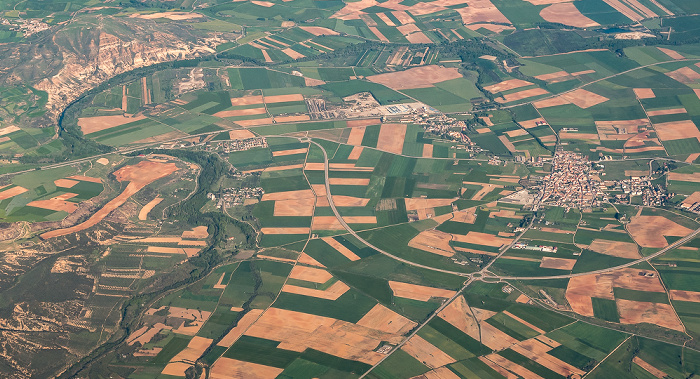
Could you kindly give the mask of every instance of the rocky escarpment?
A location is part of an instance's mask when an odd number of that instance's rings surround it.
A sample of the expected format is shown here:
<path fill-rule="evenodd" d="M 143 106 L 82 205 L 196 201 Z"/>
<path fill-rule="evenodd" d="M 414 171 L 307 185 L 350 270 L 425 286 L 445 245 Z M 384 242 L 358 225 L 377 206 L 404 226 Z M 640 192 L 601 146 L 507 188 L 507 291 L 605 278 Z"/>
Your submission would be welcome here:
<path fill-rule="evenodd" d="M 236 35 L 231 33 L 214 33 L 197 30 L 186 23 L 162 22 L 132 18 L 100 18 L 85 16 L 60 29 L 51 36 L 43 35 L 43 40 L 26 47 L 15 46 L 16 50 L 6 54 L 5 69 L 0 71 L 0 80 L 9 84 L 16 82 L 32 83 L 33 87 L 48 92 L 47 115 L 54 120 L 64 107 L 83 93 L 116 75 L 142 67 L 164 62 L 193 58 L 214 53 L 216 45 L 235 39 Z"/>

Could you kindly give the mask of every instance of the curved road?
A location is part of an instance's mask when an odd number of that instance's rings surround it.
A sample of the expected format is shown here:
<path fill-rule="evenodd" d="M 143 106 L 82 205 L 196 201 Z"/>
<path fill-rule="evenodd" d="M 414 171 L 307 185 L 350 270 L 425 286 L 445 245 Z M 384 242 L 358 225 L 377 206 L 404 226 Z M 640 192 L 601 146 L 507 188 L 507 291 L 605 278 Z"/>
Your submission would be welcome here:
<path fill-rule="evenodd" d="M 384 255 L 408 265 L 434 271 L 470 278 L 469 283 L 473 280 L 495 281 L 506 280 L 535 280 L 562 279 L 594 274 L 604 273 L 633 266 L 639 263 L 646 262 L 682 245 L 694 238 L 700 233 L 700 227 L 691 233 L 675 242 L 650 255 L 624 264 L 603 269 L 580 273 L 562 275 L 546 276 L 502 276 L 493 274 L 487 271 L 489 267 L 520 239 L 531 226 L 534 218 L 526 229 L 520 234 L 508 245 L 501 248 L 499 255 L 494 258 L 480 271 L 473 273 L 460 272 L 437 268 L 413 262 L 409 260 L 402 258 L 378 248 L 361 237 L 347 224 L 339 213 L 334 203 L 330 188 L 329 175 L 329 160 L 326 150 L 319 144 L 311 139 L 299 138 L 300 141 L 312 143 L 321 149 L 324 159 L 324 181 L 327 199 L 330 207 L 338 221 L 348 233 L 352 235 L 364 244 Z"/>
<path fill-rule="evenodd" d="M 416 263 L 394 255 L 383 250 L 373 245 L 361 237 L 347 224 L 339 213 L 334 203 L 330 189 L 329 176 L 329 161 L 326 150 L 318 143 L 312 140 L 306 141 L 309 142 L 320 148 L 323 154 L 324 160 L 325 187 L 326 191 L 326 196 L 330 207 L 338 221 L 348 233 L 352 235 L 367 246 L 393 259 L 412 266 L 439 272 L 466 277 L 470 276 L 470 273 L 459 272 L 442 269 L 437 268 Z"/>

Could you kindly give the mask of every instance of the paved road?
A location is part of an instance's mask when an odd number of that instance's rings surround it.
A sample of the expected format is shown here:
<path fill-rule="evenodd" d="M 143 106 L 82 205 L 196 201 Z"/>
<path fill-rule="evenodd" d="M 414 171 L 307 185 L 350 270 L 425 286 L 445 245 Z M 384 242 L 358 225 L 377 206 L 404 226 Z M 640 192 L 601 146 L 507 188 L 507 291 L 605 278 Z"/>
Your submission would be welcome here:
<path fill-rule="evenodd" d="M 396 351 L 398 350 L 405 344 L 436 316 L 446 307 L 451 303 L 476 279 L 471 278 L 464 283 L 464 284 L 452 297 L 447 300 L 437 309 L 424 321 L 419 325 L 397 345 L 388 353 L 384 357 L 376 363 L 361 376 L 360 375 L 360 379 L 364 378 L 368 374 Z"/>
<path fill-rule="evenodd" d="M 620 265 L 608 268 L 580 273 L 564 275 L 544 276 L 527 277 L 511 276 L 488 275 L 484 276 L 484 279 L 494 279 L 495 281 L 504 280 L 535 280 L 558 279 L 562 279 L 575 277 L 593 274 L 604 273 L 633 266 L 639 263 L 646 262 L 667 252 L 680 246 L 689 241 L 699 234 L 700 234 L 700 227 L 688 235 L 652 254 L 643 258 Z"/>
<path fill-rule="evenodd" d="M 590 85 L 596 83 L 603 81 L 638 70 L 646 68 L 663 64 L 678 62 L 700 61 L 700 58 L 684 58 L 686 59 L 673 60 L 658 62 L 640 66 L 624 71 L 601 78 L 588 82 L 576 87 L 566 91 L 541 98 L 534 101 L 539 101 L 549 99 L 568 93 L 572 92 Z M 512 108 L 532 103 L 533 101 L 522 102 L 522 103 L 505 106 L 500 108 L 504 109 Z M 497 108 L 491 108 L 490 111 Z"/>
<path fill-rule="evenodd" d="M 325 183 L 326 195 L 331 209 L 339 222 L 348 233 L 352 235 L 367 246 L 393 259 L 412 266 L 439 272 L 466 277 L 471 275 L 469 273 L 459 272 L 442 269 L 437 268 L 416 263 L 394 255 L 383 250 L 373 245 L 361 237 L 347 224 L 339 213 L 334 203 L 330 188 L 329 179 L 329 161 L 326 150 L 319 144 L 311 140 L 308 141 L 320 148 L 324 157 L 324 165 Z"/>

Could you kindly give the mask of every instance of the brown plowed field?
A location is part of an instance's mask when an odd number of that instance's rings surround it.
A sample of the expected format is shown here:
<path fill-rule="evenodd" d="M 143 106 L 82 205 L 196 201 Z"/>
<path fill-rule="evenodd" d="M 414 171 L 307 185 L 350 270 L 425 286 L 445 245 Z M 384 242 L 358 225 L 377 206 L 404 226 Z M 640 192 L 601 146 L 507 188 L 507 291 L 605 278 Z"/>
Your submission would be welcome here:
<path fill-rule="evenodd" d="M 569 73 L 565 71 L 558 71 L 552 73 L 533 76 L 537 79 L 546 81 L 550 81 L 564 77 L 568 77 Z"/>
<path fill-rule="evenodd" d="M 46 239 L 69 234 L 84 230 L 97 224 L 105 217 L 114 210 L 126 202 L 128 198 L 150 183 L 159 179 L 168 176 L 179 169 L 174 163 L 161 163 L 146 160 L 142 161 L 135 165 L 123 167 L 113 173 L 119 182 L 129 181 L 129 183 L 121 194 L 109 202 L 86 221 L 73 227 L 51 231 L 42 234 L 41 238 Z"/>
<path fill-rule="evenodd" d="M 613 287 L 622 288 L 645 292 L 666 292 L 654 271 L 650 271 L 637 269 L 626 268 L 603 274 L 593 274 L 570 278 L 566 292 L 566 297 L 574 312 L 587 316 L 593 316 L 593 311 L 591 297 L 614 300 Z M 639 275 L 640 272 L 645 273 L 653 273 L 655 277 L 648 277 L 644 275 Z"/>
<path fill-rule="evenodd" d="M 287 102 L 300 101 L 304 101 L 304 99 L 303 95 L 299 94 L 290 94 L 286 95 L 282 95 L 266 96 L 264 98 L 265 103 L 274 103 Z"/>
<path fill-rule="evenodd" d="M 277 151 L 273 151 L 272 154 L 273 157 L 284 156 L 300 154 L 308 152 L 308 148 L 300 148 L 298 149 L 283 150 Z"/>
<path fill-rule="evenodd" d="M 323 85 L 327 83 L 324 81 L 312 78 L 306 77 L 304 78 L 305 84 L 305 85 L 310 87 L 315 86 Z"/>
<path fill-rule="evenodd" d="M 26 205 L 28 206 L 50 210 L 57 211 L 63 211 L 68 213 L 72 213 L 78 208 L 78 203 L 71 202 L 65 201 L 68 199 L 78 195 L 74 193 L 69 193 L 61 195 L 45 200 L 36 200 L 29 203 Z"/>
<path fill-rule="evenodd" d="M 401 336 L 336 319 L 326 317 L 274 308 L 269 308 L 256 323 L 249 328 L 245 335 L 283 342 L 286 350 L 302 351 L 306 348 L 310 348 L 343 358 L 355 360 L 370 364 L 378 362 L 384 355 L 373 351 L 383 340 L 395 344 L 401 340 Z"/>
<path fill-rule="evenodd" d="M 435 368 L 447 365 L 456 361 L 456 360 L 445 353 L 424 339 L 417 335 L 412 336 L 408 342 L 401 347 L 402 350 L 412 356 L 420 362 L 430 368 Z"/>
<path fill-rule="evenodd" d="M 257 254 L 257 257 L 261 259 L 271 260 L 276 261 L 291 263 L 293 264 L 296 263 L 296 260 L 292 259 L 284 258 L 269 256 L 261 254 Z"/>
<path fill-rule="evenodd" d="M 347 144 L 351 145 L 360 146 L 362 142 L 364 135 L 365 131 L 365 127 L 364 126 L 360 126 L 358 127 L 354 127 L 352 128 L 349 136 L 347 142 Z"/>
<path fill-rule="evenodd" d="M 462 77 L 457 68 L 450 68 L 434 65 L 428 65 L 409 69 L 404 71 L 379 74 L 367 77 L 370 81 L 384 85 L 390 88 L 397 89 L 428 88 L 433 86 L 433 84 Z"/>
<path fill-rule="evenodd" d="M 374 125 L 378 125 L 382 124 L 380 119 L 362 119 L 360 120 L 348 120 L 347 123 L 347 127 L 353 128 L 369 126 Z"/>
<path fill-rule="evenodd" d="M 431 158 L 433 157 L 433 153 L 434 147 L 432 144 L 424 144 L 423 146 L 422 157 L 425 158 Z"/>
<path fill-rule="evenodd" d="M 263 234 L 271 234 L 269 235 L 278 234 L 308 234 L 311 228 L 305 227 L 276 227 L 278 228 L 272 227 L 265 227 L 260 229 Z"/>
<path fill-rule="evenodd" d="M 663 217 L 659 216 L 635 216 L 627 226 L 628 232 L 639 245 L 643 247 L 661 248 L 669 244 L 663 236 L 670 236 L 683 237 L 691 233 L 692 230 Z"/>
<path fill-rule="evenodd" d="M 462 16 L 462 22 L 466 25 L 484 22 L 488 23 L 487 25 L 492 25 L 502 27 L 507 27 L 504 25 L 497 25 L 494 23 L 501 24 L 510 24 L 510 22 L 490 0 L 459 0 L 461 1 L 449 2 L 453 4 L 447 3 L 443 6 L 461 4 L 468 4 L 468 6 L 455 9 Z"/>
<path fill-rule="evenodd" d="M 488 359 L 487 356 L 479 356 L 478 359 L 492 369 L 502 376 L 503 378 L 512 379 L 516 379 L 520 378 L 519 376 L 509 371 L 497 364 Z"/>
<path fill-rule="evenodd" d="M 565 270 L 572 270 L 577 261 L 574 259 L 559 258 L 549 257 L 543 257 L 541 261 L 540 267 L 543 268 Z"/>
<path fill-rule="evenodd" d="M 232 117 L 252 115 L 266 114 L 267 110 L 264 108 L 248 108 L 250 109 L 230 110 L 217 112 L 212 116 L 219 117 Z"/>
<path fill-rule="evenodd" d="M 290 200 L 275 200 L 273 215 L 276 217 L 291 216 L 313 216 L 316 198 L 310 197 L 308 198 Z"/>
<path fill-rule="evenodd" d="M 506 370 L 505 372 L 509 373 L 508 377 L 512 377 L 513 372 L 517 378 L 530 379 L 541 379 L 542 377 L 528 370 L 522 366 L 511 361 L 507 359 L 500 355 L 494 353 L 479 358 L 483 361 L 488 364 L 488 362 L 493 362 L 493 366 L 494 365 Z M 488 365 L 493 368 L 495 368 L 491 365 Z"/>
<path fill-rule="evenodd" d="M 416 326 L 416 323 L 403 316 L 380 304 L 377 304 L 358 321 L 356 325 L 364 326 L 368 328 L 397 335 L 404 335 Z"/>
<path fill-rule="evenodd" d="M 542 118 L 539 118 L 530 120 L 522 121 L 518 121 L 518 122 L 523 128 L 527 129 L 534 128 L 538 126 L 537 123 L 540 122 L 544 122 L 546 121 Z"/>
<path fill-rule="evenodd" d="M 267 366 L 249 362 L 232 359 L 224 357 L 220 357 L 214 364 L 211 369 L 210 374 L 210 379 L 229 379 L 234 378 L 257 379 L 275 379 L 284 369 L 275 367 Z"/>
<path fill-rule="evenodd" d="M 338 35 L 339 33 L 333 30 L 326 28 L 322 27 L 306 26 L 300 26 L 300 30 L 301 29 L 312 34 L 316 36 L 323 35 Z"/>
<path fill-rule="evenodd" d="M 374 26 L 368 26 L 368 28 L 380 41 L 385 42 L 389 42 L 388 38 L 387 38 Z"/>
<path fill-rule="evenodd" d="M 302 121 L 306 121 L 310 120 L 310 116 L 304 114 L 304 115 L 281 116 L 275 116 L 275 121 L 278 123 L 295 122 Z"/>
<path fill-rule="evenodd" d="M 627 242 L 613 241 L 599 239 L 595 239 L 589 246 L 588 249 L 598 253 L 630 259 L 636 259 L 641 257 L 638 251 L 638 248 L 636 244 Z"/>
<path fill-rule="evenodd" d="M 536 339 L 530 339 L 521 342 L 513 347 L 512 350 L 532 360 L 564 377 L 580 377 L 586 372 L 563 361 L 548 354 L 552 347 Z"/>
<path fill-rule="evenodd" d="M 76 175 L 68 177 L 68 179 L 72 179 L 80 181 L 85 181 L 97 183 L 102 183 L 102 180 L 99 178 L 90 177 L 86 176 L 79 175 Z M 115 171 L 115 175 L 117 174 Z"/>
<path fill-rule="evenodd" d="M 324 268 L 326 267 L 313 258 L 307 254 L 306 253 L 302 253 L 299 257 L 298 259 L 298 263 Z"/>
<path fill-rule="evenodd" d="M 253 138 L 256 136 L 252 132 L 246 129 L 236 129 L 238 130 L 233 130 L 229 131 L 229 138 L 232 140 L 241 140 L 246 139 Z"/>
<path fill-rule="evenodd" d="M 305 190 L 288 191 L 280 192 L 265 193 L 260 201 L 279 200 L 294 200 L 306 198 L 316 198 L 313 192 L 310 188 Z"/>
<path fill-rule="evenodd" d="M 383 124 L 381 127 L 376 148 L 379 150 L 386 151 L 395 154 L 401 154 L 403 149 L 405 135 L 407 128 L 407 124 Z"/>
<path fill-rule="evenodd" d="M 348 196 L 340 195 L 333 195 L 333 201 L 336 206 L 343 207 L 363 207 L 367 205 L 370 199 L 360 198 Z"/>
<path fill-rule="evenodd" d="M 329 300 L 336 300 L 346 292 L 350 289 L 344 282 L 337 281 L 325 290 L 321 290 L 287 284 L 283 285 L 282 292 L 292 293 L 301 295 Z"/>
<path fill-rule="evenodd" d="M 666 373 L 663 371 L 656 368 L 650 364 L 643 360 L 637 356 L 635 356 L 632 361 L 651 374 L 656 377 L 660 379 L 662 379 L 668 377 Z"/>
<path fill-rule="evenodd" d="M 502 312 L 504 314 L 520 323 L 537 332 L 544 335 L 546 332 L 538 327 L 518 317 L 506 310 Z M 526 299 L 528 297 L 526 296 L 521 294 L 521 296 L 525 296 Z"/>
<path fill-rule="evenodd" d="M 270 118 L 260 118 L 262 119 L 241 120 L 233 121 L 237 124 L 243 127 L 250 126 L 254 126 L 272 124 L 274 119 Z"/>
<path fill-rule="evenodd" d="M 79 183 L 78 182 L 78 181 L 67 179 L 58 179 L 54 181 L 54 184 L 58 187 L 66 188 L 70 188 Z"/>
<path fill-rule="evenodd" d="M 303 164 L 295 164 L 293 165 L 279 166 L 275 166 L 269 167 L 263 170 L 266 172 L 281 171 L 294 169 L 303 168 Z"/>
<path fill-rule="evenodd" d="M 409 241 L 408 246 L 411 247 L 435 254 L 450 257 L 456 253 L 449 244 L 449 242 L 452 238 L 451 234 L 436 230 L 425 230 Z"/>
<path fill-rule="evenodd" d="M 325 237 L 321 239 L 351 261 L 355 261 L 360 260 L 360 257 L 355 254 L 355 253 L 333 238 L 331 237 Z"/>
<path fill-rule="evenodd" d="M 145 116 L 127 117 L 120 115 L 115 115 L 111 116 L 102 116 L 82 118 L 78 118 L 78 125 L 83 133 L 86 135 L 103 130 L 109 129 L 118 126 L 136 121 L 138 121 L 146 118 Z"/>
<path fill-rule="evenodd" d="M 175 248 L 171 247 L 153 246 L 148 246 L 147 252 L 151 253 L 168 254 L 184 254 L 188 257 L 194 256 L 202 249 L 196 248 Z"/>
<path fill-rule="evenodd" d="M 676 108 L 672 109 L 661 110 L 651 111 L 647 111 L 647 115 L 650 116 L 659 116 L 663 115 L 680 114 L 687 113 L 686 109 L 684 108 Z"/>
<path fill-rule="evenodd" d="M 413 210 L 438 207 L 450 205 L 459 198 L 439 199 L 415 198 L 405 198 L 405 206 L 407 211 Z"/>
<path fill-rule="evenodd" d="M 189 342 L 186 348 L 182 350 L 173 357 L 165 368 L 163 369 L 162 374 L 167 375 L 184 376 L 187 369 L 191 367 L 191 365 L 181 361 L 189 361 L 193 362 L 197 360 L 212 343 L 212 339 L 194 336 Z"/>
<path fill-rule="evenodd" d="M 700 141 L 700 132 L 694 123 L 689 120 L 685 120 L 681 121 L 654 124 L 654 127 L 660 140 L 663 141 L 690 138 L 696 138 Z"/>
<path fill-rule="evenodd" d="M 209 236 L 208 231 L 208 227 L 206 226 L 198 226 L 196 227 L 195 227 L 191 230 L 187 231 L 183 231 L 181 237 L 187 239 L 204 239 L 208 237 Z"/>
<path fill-rule="evenodd" d="M 651 88 L 634 88 L 633 90 L 636 96 L 640 99 L 644 99 L 655 98 L 655 94 Z"/>
<path fill-rule="evenodd" d="M 203 15 L 197 13 L 175 12 L 158 12 L 160 13 L 140 14 L 133 14 L 129 16 L 132 17 L 147 19 L 153 19 L 164 18 L 176 21 L 186 20 L 204 17 Z"/>
<path fill-rule="evenodd" d="M 501 102 L 511 102 L 521 100 L 527 98 L 549 94 L 547 90 L 540 88 L 535 88 L 513 93 L 507 94 L 502 96 L 502 99 L 497 97 L 496 101 Z"/>
<path fill-rule="evenodd" d="M 250 105 L 255 104 L 260 104 L 264 103 L 263 99 L 261 95 L 258 95 L 254 96 L 250 96 L 235 98 L 231 98 L 231 102 L 232 106 Z"/>
<path fill-rule="evenodd" d="M 427 379 L 459 379 L 461 377 L 452 372 L 449 368 L 445 367 L 441 367 L 436 369 L 434 369 L 422 375 Z"/>
<path fill-rule="evenodd" d="M 343 226 L 340 223 L 335 216 L 317 216 L 313 218 L 312 225 L 312 230 L 344 230 Z M 377 222 L 376 216 L 347 216 L 343 217 L 344 221 L 349 224 L 376 224 Z"/>
<path fill-rule="evenodd" d="M 594 317 L 594 313 L 592 304 L 592 300 L 591 296 L 575 294 L 571 294 L 567 293 L 566 298 L 569 304 L 573 311 L 581 315 L 589 317 Z"/>
<path fill-rule="evenodd" d="M 362 186 L 366 186 L 369 184 L 370 180 L 369 178 L 329 178 L 329 184 L 332 185 L 347 185 Z"/>
<path fill-rule="evenodd" d="M 163 198 L 157 197 L 151 201 L 142 207 L 142 208 L 139 213 L 138 218 L 140 220 L 147 220 L 147 216 L 150 211 L 163 200 Z"/>
<path fill-rule="evenodd" d="M 616 300 L 621 323 L 629 324 L 648 323 L 652 325 L 656 325 L 673 330 L 683 331 L 684 328 L 677 316 L 672 306 L 668 304 L 656 303 L 633 301 L 621 299 Z"/>
<path fill-rule="evenodd" d="M 497 93 L 527 86 L 534 84 L 526 80 L 516 79 L 510 79 L 505 81 L 495 84 L 484 87 L 484 89 L 492 93 Z"/>
<path fill-rule="evenodd" d="M 454 234 L 452 239 L 455 241 L 468 243 L 481 245 L 495 247 L 500 247 L 508 244 L 513 240 L 510 238 L 504 238 L 496 236 L 491 234 L 471 231 L 469 231 L 466 236 Z"/>
<path fill-rule="evenodd" d="M 349 160 L 358 160 L 360 157 L 364 148 L 365 147 L 359 146 L 355 146 L 351 152 L 348 157 Z"/>
<path fill-rule="evenodd" d="M 600 25 L 598 23 L 583 15 L 573 3 L 556 3 L 558 4 L 553 4 L 541 10 L 540 15 L 544 20 L 552 22 L 563 23 L 570 26 L 582 28 L 586 28 Z"/>
<path fill-rule="evenodd" d="M 700 292 L 687 291 L 679 290 L 671 290 L 669 291 L 671 299 L 675 300 L 693 302 L 700 302 Z"/>
<path fill-rule="evenodd" d="M 395 296 L 425 302 L 434 297 L 445 298 L 451 298 L 455 293 L 455 291 L 406 283 L 393 281 L 388 281 L 389 285 Z"/>
<path fill-rule="evenodd" d="M 252 309 L 242 317 L 234 328 L 230 330 L 228 334 L 217 343 L 217 346 L 229 347 L 235 343 L 250 325 L 252 325 L 262 313 L 264 311 L 261 309 Z"/>
<path fill-rule="evenodd" d="M 537 108 L 541 109 L 551 107 L 569 104 L 571 103 L 566 99 L 560 96 L 558 96 L 551 98 L 537 101 L 532 104 Z"/>
<path fill-rule="evenodd" d="M 419 32 L 414 32 L 410 34 L 405 35 L 405 37 L 410 43 L 419 44 L 425 43 L 426 44 L 433 43 L 433 41 L 421 31 L 417 31 Z"/>
<path fill-rule="evenodd" d="M 608 101 L 609 99 L 605 97 L 583 89 L 578 89 L 571 92 L 561 95 L 562 98 L 575 105 L 583 109 L 585 109 L 599 104 Z"/>
<path fill-rule="evenodd" d="M 686 174 L 677 173 L 671 172 L 672 173 L 668 173 L 668 180 L 681 181 L 697 183 L 700 183 L 700 173 Z"/>
<path fill-rule="evenodd" d="M 289 276 L 290 278 L 300 280 L 321 284 L 325 283 L 329 280 L 332 279 L 332 275 L 325 270 L 320 269 L 316 268 L 297 265 L 293 267 Z"/>
<path fill-rule="evenodd" d="M 479 324 L 475 321 L 470 309 L 462 296 L 460 296 L 438 313 L 438 316 L 464 332 L 474 339 L 482 341 L 485 346 L 495 350 L 499 350 L 507 348 L 514 344 L 518 343 L 518 340 L 501 331 L 487 323 L 482 321 L 496 314 L 495 312 L 473 308 L 481 325 L 481 330 Z"/>
<path fill-rule="evenodd" d="M 700 73 L 697 72 L 690 67 L 684 67 L 674 71 L 668 72 L 667 71 L 666 75 L 681 83 L 686 84 L 692 84 L 696 82 L 700 77 Z"/>

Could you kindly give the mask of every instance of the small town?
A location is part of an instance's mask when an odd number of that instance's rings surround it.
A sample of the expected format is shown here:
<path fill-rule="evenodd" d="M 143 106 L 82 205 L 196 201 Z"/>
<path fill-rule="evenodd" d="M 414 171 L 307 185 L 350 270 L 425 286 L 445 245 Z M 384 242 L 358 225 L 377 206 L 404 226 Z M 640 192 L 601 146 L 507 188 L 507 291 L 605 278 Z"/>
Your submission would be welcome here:
<path fill-rule="evenodd" d="M 206 151 L 213 151 L 227 153 L 235 152 L 239 151 L 243 151 L 255 148 L 263 148 L 267 147 L 267 140 L 263 137 L 254 137 L 256 138 L 240 139 L 233 140 L 227 141 L 217 141 L 209 142 L 205 148 Z"/>
<path fill-rule="evenodd" d="M 15 24 L 9 20 L 4 18 L 0 18 L 0 25 L 9 26 L 10 31 L 18 31 L 22 33 L 24 37 L 27 37 L 45 30 L 48 30 L 51 26 L 45 23 L 38 19 L 14 19 Z"/>
<path fill-rule="evenodd" d="M 668 201 L 674 194 L 669 194 L 663 186 L 659 184 L 653 184 L 651 178 L 647 176 L 631 177 L 628 179 L 616 181 L 605 181 L 604 184 L 609 190 L 615 192 L 614 197 L 616 202 L 624 204 L 632 204 L 648 206 L 662 206 L 667 205 Z M 635 201 L 635 197 L 639 197 L 642 203 Z"/>
<path fill-rule="evenodd" d="M 561 206 L 575 208 L 589 208 L 601 205 L 605 198 L 603 184 L 591 171 L 591 165 L 587 158 L 578 153 L 562 151 L 557 151 L 552 160 L 552 170 L 551 174 L 544 176 L 539 185 L 534 187 L 539 189 L 539 197 L 535 204 Z M 532 210 L 536 210 L 536 205 Z"/>
<path fill-rule="evenodd" d="M 257 203 L 262 197 L 264 193 L 263 188 L 259 187 L 249 188 L 248 186 L 243 188 L 226 188 L 217 193 L 208 193 L 207 196 L 210 200 L 215 201 L 217 209 L 227 209 L 239 205 L 244 205 Z"/>

